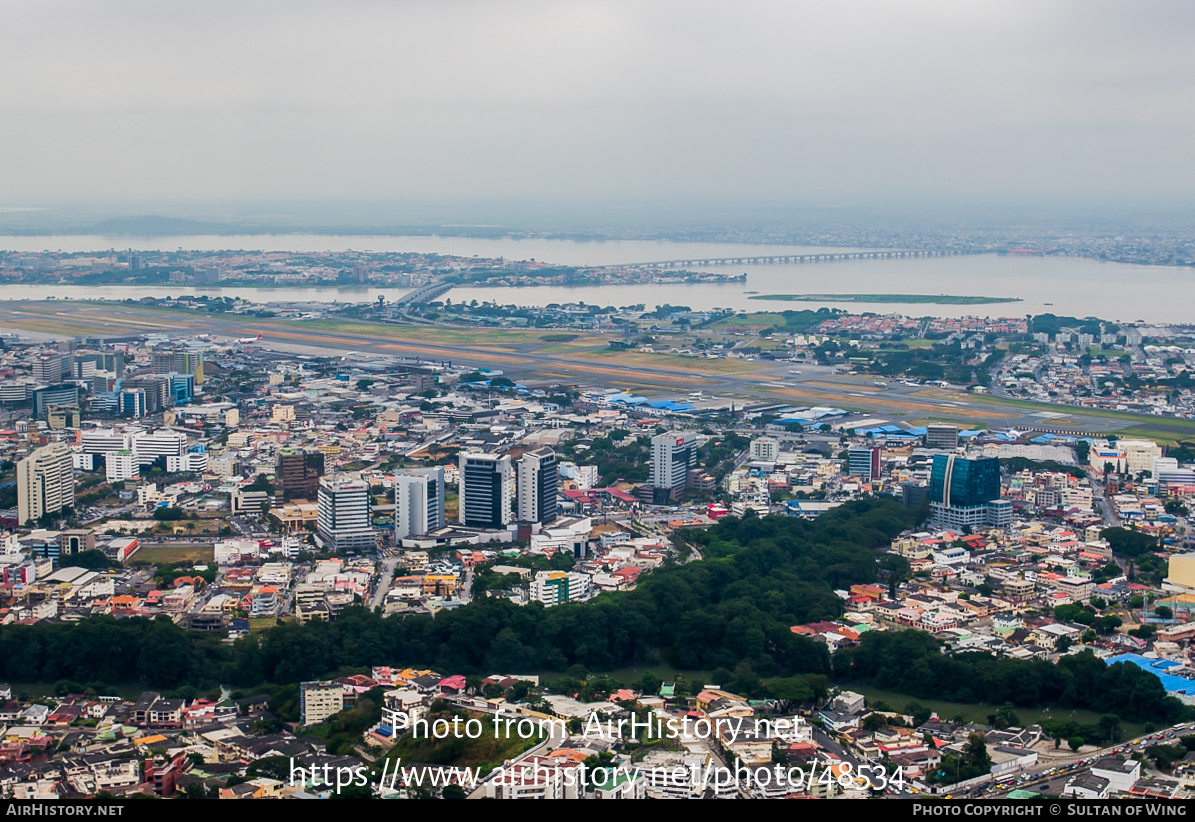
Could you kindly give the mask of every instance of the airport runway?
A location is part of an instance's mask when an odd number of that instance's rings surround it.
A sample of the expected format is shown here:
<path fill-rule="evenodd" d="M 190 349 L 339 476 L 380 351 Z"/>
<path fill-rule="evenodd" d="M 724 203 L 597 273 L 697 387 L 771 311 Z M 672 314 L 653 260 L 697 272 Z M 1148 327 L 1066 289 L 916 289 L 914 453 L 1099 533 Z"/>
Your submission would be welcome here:
<path fill-rule="evenodd" d="M 1195 422 L 1140 415 L 1113 415 L 1064 406 L 1017 402 L 955 389 L 935 388 L 861 376 L 836 375 L 827 367 L 763 361 L 705 360 L 674 355 L 610 351 L 602 337 L 583 331 L 574 346 L 543 339 L 553 332 L 479 329 L 447 329 L 347 322 L 295 321 L 122 304 L 51 301 L 0 303 L 0 328 L 64 339 L 158 333 L 185 339 L 205 332 L 221 342 L 263 334 L 256 348 L 317 356 L 369 355 L 422 358 L 468 366 L 501 369 L 510 379 L 629 390 L 678 400 L 700 390 L 703 400 L 713 397 L 751 403 L 774 402 L 802 406 L 834 406 L 913 425 L 932 420 L 954 422 L 969 428 L 1006 427 L 1113 432 L 1142 427 L 1179 438 L 1195 439 Z"/>

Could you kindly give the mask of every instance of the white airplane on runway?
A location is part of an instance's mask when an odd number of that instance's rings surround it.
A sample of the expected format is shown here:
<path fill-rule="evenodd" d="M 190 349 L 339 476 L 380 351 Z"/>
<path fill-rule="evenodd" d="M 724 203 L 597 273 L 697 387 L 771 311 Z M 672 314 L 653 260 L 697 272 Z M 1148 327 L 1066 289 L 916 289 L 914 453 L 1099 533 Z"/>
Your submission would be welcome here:
<path fill-rule="evenodd" d="M 263 334 L 259 333 L 254 337 L 244 337 L 236 339 L 236 343 L 241 344 L 251 344 L 256 342 L 260 340 Z"/>

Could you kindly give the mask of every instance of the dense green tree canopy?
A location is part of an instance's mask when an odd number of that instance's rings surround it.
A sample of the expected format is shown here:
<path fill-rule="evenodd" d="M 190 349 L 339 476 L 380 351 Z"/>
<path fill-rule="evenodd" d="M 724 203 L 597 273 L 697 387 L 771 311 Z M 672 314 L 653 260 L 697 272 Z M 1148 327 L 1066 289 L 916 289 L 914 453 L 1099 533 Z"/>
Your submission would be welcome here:
<path fill-rule="evenodd" d="M 825 674 L 923 698 L 1029 706 L 1053 705 L 1087 708 L 1131 720 L 1163 720 L 1176 716 L 1182 705 L 1165 694 L 1158 679 L 1131 665 L 1108 666 L 1088 652 L 1065 657 L 1058 663 L 1001 659 L 982 653 L 943 655 L 934 637 L 915 631 L 865 633 L 859 645 L 829 656 L 825 645 L 793 633 L 790 626 L 840 616 L 843 605 L 834 591 L 858 583 L 888 582 L 903 573 L 884 550 L 913 517 L 892 499 L 849 502 L 812 521 L 779 516 L 726 518 L 707 530 L 687 530 L 682 536 L 701 551 L 701 561 L 663 566 L 645 577 L 636 590 L 603 595 L 590 602 L 545 608 L 538 604 L 520 607 L 501 597 L 480 597 L 468 605 L 436 615 L 387 620 L 361 606 L 347 607 L 335 623 L 282 624 L 226 646 L 217 636 L 186 632 L 164 617 L 153 620 L 97 617 L 74 623 L 0 626 L 0 681 L 49 682 L 65 679 L 92 685 L 130 683 L 165 689 L 222 683 L 287 685 L 377 664 L 421 666 L 462 674 L 530 671 L 603 671 L 663 657 L 684 670 L 725 669 L 730 687 L 798 702 L 825 691 Z M 1101 616 L 1092 625 L 1102 631 Z"/>
<path fill-rule="evenodd" d="M 1007 703 L 1028 707 L 1057 704 L 1064 707 L 1085 708 L 1133 720 L 1177 718 L 1183 707 L 1174 697 L 1168 697 L 1158 678 L 1130 664 L 1107 665 L 1088 651 L 1064 657 L 1055 664 L 1042 660 L 999 659 L 984 652 L 942 655 L 938 641 L 925 632 L 911 631 L 866 633 L 857 647 L 840 651 L 833 658 L 834 674 L 840 678 L 866 682 L 880 688 L 900 691 L 920 698 L 967 702 Z"/>

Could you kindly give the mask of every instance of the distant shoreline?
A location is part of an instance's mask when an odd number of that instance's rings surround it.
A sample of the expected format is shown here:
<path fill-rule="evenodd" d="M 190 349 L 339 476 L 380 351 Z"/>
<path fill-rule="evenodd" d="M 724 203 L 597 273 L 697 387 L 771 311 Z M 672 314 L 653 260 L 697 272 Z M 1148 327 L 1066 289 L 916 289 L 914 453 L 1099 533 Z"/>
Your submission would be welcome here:
<path fill-rule="evenodd" d="M 968 296 L 956 295 L 895 294 L 770 294 L 749 296 L 753 300 L 768 300 L 798 302 L 820 302 L 835 301 L 859 303 L 896 303 L 921 304 L 972 305 L 1020 302 L 1022 298 L 1010 297 Z"/>

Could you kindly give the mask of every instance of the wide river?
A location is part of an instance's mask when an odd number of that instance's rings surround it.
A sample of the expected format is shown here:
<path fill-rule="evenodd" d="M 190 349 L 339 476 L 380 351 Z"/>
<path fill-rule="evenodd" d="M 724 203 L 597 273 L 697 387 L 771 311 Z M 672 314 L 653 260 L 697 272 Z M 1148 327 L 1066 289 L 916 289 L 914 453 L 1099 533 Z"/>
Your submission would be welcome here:
<path fill-rule="evenodd" d="M 473 300 L 532 306 L 581 301 L 604 305 L 686 305 L 698 311 L 726 307 L 747 312 L 837 306 L 850 310 L 928 316 L 1021 316 L 1046 312 L 1127 321 L 1195 323 L 1195 268 L 1131 265 L 1082 259 L 987 254 L 923 259 L 869 260 L 777 265 L 711 267 L 707 270 L 747 274 L 747 284 L 650 284 L 621 286 L 457 288 L 445 295 L 454 302 Z M 19 251 L 200 250 L 341 251 L 414 252 L 537 260 L 566 265 L 591 266 L 667 260 L 832 252 L 851 249 L 800 246 L 638 241 L 596 241 L 286 234 L 136 238 L 83 235 L 0 237 L 0 249 Z M 101 287 L 5 285 L 0 293 L 3 299 L 118 299 L 189 294 L 221 295 L 262 301 L 365 302 L 383 293 L 392 300 L 404 292 L 398 289 L 336 287 L 267 289 L 167 286 L 113 286 Z M 766 294 L 938 294 L 1020 298 L 1020 302 L 978 305 L 949 305 L 894 303 L 790 302 L 755 299 L 747 292 Z"/>

